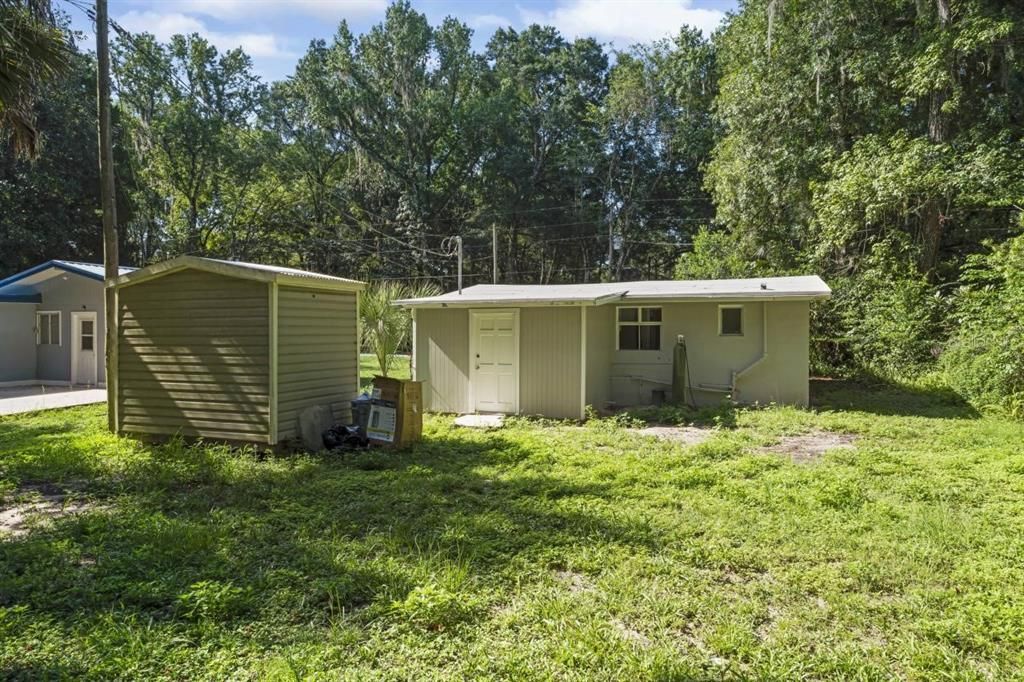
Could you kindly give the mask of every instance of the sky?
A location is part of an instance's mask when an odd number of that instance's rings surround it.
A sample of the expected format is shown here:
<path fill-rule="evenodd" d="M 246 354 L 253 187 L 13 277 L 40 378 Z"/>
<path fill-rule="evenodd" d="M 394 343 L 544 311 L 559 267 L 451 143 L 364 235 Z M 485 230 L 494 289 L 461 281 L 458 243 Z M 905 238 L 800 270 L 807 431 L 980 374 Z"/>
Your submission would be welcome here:
<path fill-rule="evenodd" d="M 252 59 L 256 70 L 267 82 L 288 77 L 312 39 L 331 39 L 343 18 L 354 33 L 362 33 L 383 20 L 389 0 L 109 0 L 109 15 L 128 31 L 153 33 L 161 42 L 178 33 L 200 33 L 223 51 L 241 46 Z M 568 38 L 591 36 L 613 49 L 623 49 L 634 43 L 649 41 L 673 35 L 683 23 L 695 26 L 709 36 L 728 11 L 737 8 L 736 0 L 462 0 L 413 0 L 412 5 L 436 25 L 447 16 L 456 17 L 474 30 L 474 49 L 482 50 L 491 34 L 500 26 L 521 29 L 533 23 L 554 25 Z M 64 0 L 55 0 L 71 17 L 73 27 L 85 33 L 83 48 L 94 44 L 93 25 L 83 12 Z"/>

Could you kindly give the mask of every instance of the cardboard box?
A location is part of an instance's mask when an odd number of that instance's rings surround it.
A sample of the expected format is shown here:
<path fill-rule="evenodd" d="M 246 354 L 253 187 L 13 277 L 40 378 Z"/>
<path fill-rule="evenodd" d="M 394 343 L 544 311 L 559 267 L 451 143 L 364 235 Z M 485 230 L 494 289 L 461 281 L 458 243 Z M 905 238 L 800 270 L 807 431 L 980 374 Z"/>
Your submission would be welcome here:
<path fill-rule="evenodd" d="M 391 444 L 395 441 L 395 437 L 397 430 L 397 410 L 394 405 L 382 400 L 374 400 L 371 406 L 366 432 L 368 441 Z"/>
<path fill-rule="evenodd" d="M 422 383 L 417 381 L 401 380 L 376 375 L 373 384 L 374 388 L 373 397 L 374 406 L 371 410 L 371 429 L 367 431 L 370 441 L 378 444 L 404 447 L 421 439 L 422 435 Z M 387 438 L 386 428 L 389 424 L 391 415 L 386 411 L 389 407 L 394 409 L 394 429 L 391 439 Z M 372 433 L 374 422 L 374 409 L 377 409 L 377 425 L 376 436 Z"/>

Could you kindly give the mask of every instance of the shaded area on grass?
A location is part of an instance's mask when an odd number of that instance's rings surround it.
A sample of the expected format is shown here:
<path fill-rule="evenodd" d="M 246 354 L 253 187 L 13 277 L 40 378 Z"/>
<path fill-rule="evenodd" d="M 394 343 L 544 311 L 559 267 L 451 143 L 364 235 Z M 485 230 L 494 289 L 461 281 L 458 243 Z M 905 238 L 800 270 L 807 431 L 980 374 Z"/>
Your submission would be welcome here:
<path fill-rule="evenodd" d="M 913 416 L 952 419 L 977 419 L 982 415 L 964 398 L 946 386 L 917 386 L 897 384 L 873 377 L 866 377 L 858 380 L 811 379 L 810 384 L 811 405 L 816 408 L 840 410 L 851 410 L 889 416 Z"/>
<path fill-rule="evenodd" d="M 631 415 L 581 425 L 514 418 L 496 432 L 454 429 L 450 418 L 428 418 L 423 442 L 408 450 L 275 457 L 216 445 L 146 444 L 105 434 L 102 407 L 0 419 L 0 494 L 40 484 L 40 491 L 72 489 L 96 507 L 0 541 L 0 676 L 68 675 L 98 678 L 251 678 L 282 669 L 297 677 L 411 678 L 664 679 L 887 677 L 894 673 L 925 679 L 937 674 L 1011 676 L 1020 670 L 1024 616 L 1015 598 L 1024 587 L 1024 571 L 1012 559 L 1024 550 L 1024 458 L 1021 425 L 988 418 L 917 418 L 922 411 L 947 409 L 941 402 L 904 417 L 867 410 L 721 407 L 701 415 L 660 413 L 657 417 L 725 425 L 699 445 L 636 436 Z M 783 436 L 819 432 L 857 434 L 855 447 L 828 453 L 811 468 L 757 451 Z M 880 410 L 900 397 L 883 394 Z"/>
<path fill-rule="evenodd" d="M 478 468 L 526 461 L 531 453 L 496 431 L 471 440 L 436 438 L 407 451 L 258 459 L 254 452 L 179 442 L 151 446 L 152 457 L 129 464 L 113 478 L 100 468 L 81 467 L 74 473 L 93 479 L 92 496 L 115 503 L 118 509 L 55 519 L 34 534 L 0 543 L 0 607 L 29 606 L 37 616 L 46 613 L 57 622 L 78 617 L 98 617 L 115 605 L 120 618 L 171 624 L 179 621 L 231 623 L 240 618 L 295 620 L 294 605 L 304 604 L 302 618 L 326 625 L 333 616 L 360 610 L 366 620 L 390 614 L 413 595 L 411 611 L 426 610 L 429 627 L 448 627 L 469 617 L 458 596 L 462 582 L 473 576 L 503 572 L 512 556 L 556 557 L 581 542 L 614 543 L 632 551 L 657 545 L 651 527 L 605 513 L 610 502 L 609 482 L 572 483 L 531 468 L 497 480 L 478 474 Z M 415 589 L 434 582 L 454 603 L 439 610 L 433 602 L 417 608 Z M 8 468 L 8 474 L 39 476 L 51 460 Z M 28 445 L 23 432 L 0 424 L 0 437 Z M 61 453 L 69 460 L 89 460 L 69 444 Z M 381 566 L 371 557 L 384 550 L 391 558 Z M 577 499 L 591 501 L 582 505 L 552 503 Z"/>
<path fill-rule="evenodd" d="M 731 429 L 737 427 L 737 414 L 742 407 L 727 400 L 723 400 L 717 404 L 698 407 L 693 407 L 686 405 L 667 404 L 655 406 L 640 406 L 623 409 L 610 418 L 621 421 L 625 425 L 640 427 L 644 425 L 684 425 L 702 428 L 718 428 Z"/>

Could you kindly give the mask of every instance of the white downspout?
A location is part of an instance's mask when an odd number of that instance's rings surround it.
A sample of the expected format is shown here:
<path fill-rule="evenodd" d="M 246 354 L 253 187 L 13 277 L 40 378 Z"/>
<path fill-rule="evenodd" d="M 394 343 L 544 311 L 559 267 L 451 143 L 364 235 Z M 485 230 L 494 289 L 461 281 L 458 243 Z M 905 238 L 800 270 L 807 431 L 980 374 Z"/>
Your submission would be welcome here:
<path fill-rule="evenodd" d="M 762 351 L 760 356 L 741 370 L 732 372 L 731 391 L 734 401 L 737 397 L 736 392 L 737 381 L 767 359 L 768 355 L 768 314 L 767 316 L 768 305 L 767 301 L 763 302 L 762 321 Z"/>

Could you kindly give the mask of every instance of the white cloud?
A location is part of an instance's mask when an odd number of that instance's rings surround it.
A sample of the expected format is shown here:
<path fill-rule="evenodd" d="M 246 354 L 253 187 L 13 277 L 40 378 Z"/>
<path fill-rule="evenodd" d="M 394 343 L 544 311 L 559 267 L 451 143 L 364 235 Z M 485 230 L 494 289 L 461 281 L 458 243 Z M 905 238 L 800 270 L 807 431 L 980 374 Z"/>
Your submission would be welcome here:
<path fill-rule="evenodd" d="M 554 26 L 567 37 L 583 37 L 590 36 L 602 41 L 609 41 L 622 48 L 634 43 L 651 41 L 674 35 L 685 24 L 699 29 L 708 37 L 725 16 L 722 11 L 692 7 L 692 0 L 566 0 L 547 12 L 518 7 L 521 20 L 526 24 L 535 23 Z"/>
<path fill-rule="evenodd" d="M 256 58 L 295 58 L 297 54 L 289 50 L 276 35 L 269 33 L 243 32 L 234 33 L 211 30 L 198 18 L 177 12 L 165 13 L 132 10 L 117 18 L 117 22 L 128 31 L 135 33 L 146 32 L 154 35 L 159 42 L 168 42 L 173 35 L 197 33 L 205 38 L 222 51 L 240 47 L 250 56 Z"/>
<path fill-rule="evenodd" d="M 472 28 L 478 30 L 493 28 L 494 29 L 502 28 L 514 25 L 515 22 L 501 15 L 493 14 L 484 14 L 482 15 L 476 15 L 469 17 L 466 23 Z"/>
<path fill-rule="evenodd" d="M 233 19 L 280 14 L 303 14 L 322 18 L 339 20 L 346 17 L 362 17 L 383 12 L 387 8 L 388 0 L 164 0 L 165 6 L 171 6 L 182 12 L 196 13 L 219 19 Z"/>

